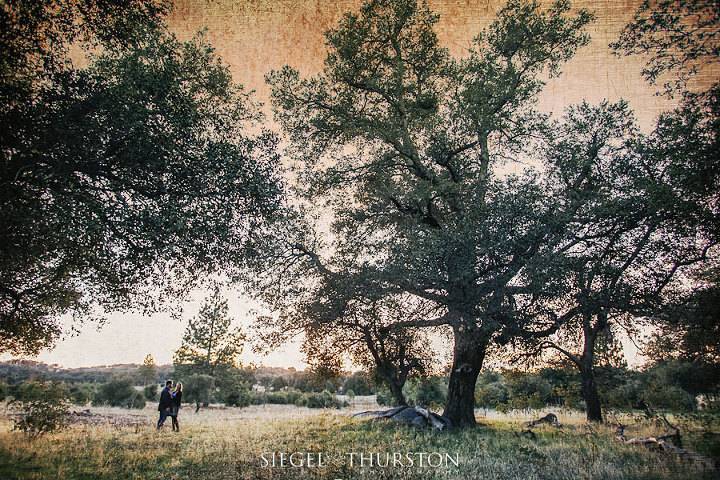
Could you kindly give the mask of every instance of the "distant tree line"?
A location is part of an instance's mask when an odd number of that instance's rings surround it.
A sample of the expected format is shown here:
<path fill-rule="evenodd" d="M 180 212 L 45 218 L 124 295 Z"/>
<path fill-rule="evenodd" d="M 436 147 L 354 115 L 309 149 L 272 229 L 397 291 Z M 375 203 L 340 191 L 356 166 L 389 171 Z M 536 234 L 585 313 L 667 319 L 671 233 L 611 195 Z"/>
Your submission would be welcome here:
<path fill-rule="evenodd" d="M 212 377 L 205 383 L 193 379 L 177 378 L 185 384 L 189 402 L 214 403 L 238 407 L 263 404 L 288 404 L 313 408 L 340 408 L 347 405 L 337 396 L 343 394 L 348 398 L 375 395 L 379 404 L 393 406 L 396 400 L 387 386 L 362 372 L 340 374 L 331 380 L 308 371 L 264 367 L 256 369 L 238 369 L 235 375 L 243 380 L 240 386 L 222 381 L 215 383 Z M 720 367 L 708 365 L 702 366 L 686 360 L 670 359 L 656 361 L 639 370 L 630 370 L 624 365 L 603 365 L 596 368 L 599 396 L 606 408 L 622 412 L 643 411 L 695 412 L 699 410 L 720 411 Z M 144 386 L 138 373 L 143 367 L 127 365 L 106 368 L 103 379 L 87 382 L 81 376 L 73 378 L 71 370 L 52 370 L 46 365 L 33 362 L 0 363 L 0 399 L 25 398 L 39 389 L 38 385 L 53 384 L 55 392 L 74 405 L 104 405 L 128 408 L 144 408 L 147 402 L 157 402 L 161 381 Z M 581 375 L 566 362 L 560 363 L 531 372 L 515 369 L 487 370 L 480 375 L 474 393 L 475 407 L 506 412 L 513 410 L 536 410 L 548 407 L 584 410 Z M 403 392 L 408 404 L 440 409 L 446 403 L 449 374 L 441 374 L 410 377 Z M 132 367 L 137 371 L 133 377 L 125 374 Z"/>

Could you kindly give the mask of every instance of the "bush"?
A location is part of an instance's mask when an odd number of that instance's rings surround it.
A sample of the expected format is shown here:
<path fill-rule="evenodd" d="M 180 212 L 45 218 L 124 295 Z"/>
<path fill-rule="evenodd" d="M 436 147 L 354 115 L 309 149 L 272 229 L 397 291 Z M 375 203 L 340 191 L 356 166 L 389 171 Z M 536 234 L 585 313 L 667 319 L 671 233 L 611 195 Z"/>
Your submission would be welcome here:
<path fill-rule="evenodd" d="M 315 392 L 305 393 L 294 403 L 299 406 L 304 406 L 310 408 L 341 408 L 345 405 L 334 394 L 326 390 L 319 393 Z"/>
<path fill-rule="evenodd" d="M 260 392 L 253 390 L 249 390 L 248 393 L 248 400 L 250 405 L 259 405 L 265 403 L 265 399 L 263 394 Z"/>
<path fill-rule="evenodd" d="M 342 386 L 343 390 L 346 394 L 351 390 L 355 392 L 355 395 L 361 395 L 361 396 L 374 394 L 376 390 L 368 380 L 367 375 L 362 372 L 357 372 L 347 377 Z"/>
<path fill-rule="evenodd" d="M 383 387 L 383 388 L 379 389 L 376 396 L 376 401 L 379 405 L 386 406 L 395 406 L 395 400 L 389 389 Z"/>
<path fill-rule="evenodd" d="M 201 374 L 193 374 L 186 378 L 183 384 L 184 391 L 183 398 L 192 403 L 196 403 L 199 409 L 199 405 L 209 403 L 212 395 L 215 389 L 215 380 L 212 376 Z"/>
<path fill-rule="evenodd" d="M 555 394 L 565 407 L 575 409 L 584 409 L 584 401 L 581 394 L 581 386 L 579 382 L 569 382 L 568 385 L 555 387 Z"/>
<path fill-rule="evenodd" d="M 282 391 L 276 392 L 267 392 L 265 396 L 266 403 L 275 404 L 296 404 L 303 395 L 303 393 L 296 389 L 287 389 Z"/>
<path fill-rule="evenodd" d="M 502 382 L 499 381 L 486 384 L 477 383 L 475 391 L 475 401 L 477 406 L 483 408 L 497 408 L 497 405 L 508 401 L 508 392 Z"/>
<path fill-rule="evenodd" d="M 158 385 L 156 384 L 152 384 L 144 387 L 143 392 L 144 397 L 149 401 L 157 401 L 158 399 Z"/>
<path fill-rule="evenodd" d="M 630 411 L 634 409 L 643 409 L 645 405 L 644 395 L 643 394 L 647 387 L 642 381 L 635 379 L 631 379 L 607 391 L 600 390 L 599 393 L 602 404 L 606 406 L 626 411 Z"/>
<path fill-rule="evenodd" d="M 146 399 L 144 395 L 134 389 L 129 379 L 115 379 L 100 385 L 96 394 L 93 400 L 93 405 L 105 405 L 141 409 L 145 407 L 146 403 Z"/>
<path fill-rule="evenodd" d="M 408 404 L 412 406 L 420 406 L 437 409 L 446 403 L 447 399 L 447 388 L 442 377 L 436 376 L 417 379 L 411 379 L 407 394 Z"/>
<path fill-rule="evenodd" d="M 694 410 L 695 406 L 695 398 L 682 388 L 671 386 L 664 386 L 661 388 L 652 388 L 644 392 L 643 399 L 648 406 L 654 409 L 668 410 L 684 412 L 690 412 Z"/>
<path fill-rule="evenodd" d="M 23 382 L 14 392 L 14 402 L 20 403 L 22 410 L 22 417 L 15 421 L 14 429 L 19 430 L 28 435 L 34 437 L 60 430 L 66 426 L 66 418 L 68 414 L 68 393 L 64 385 L 59 382 L 45 382 L 31 381 Z"/>
<path fill-rule="evenodd" d="M 221 389 L 218 391 L 218 399 L 227 406 L 246 407 L 252 403 L 252 399 L 250 394 L 250 390 L 244 376 L 237 374 L 226 376 Z"/>
<path fill-rule="evenodd" d="M 510 410 L 529 410 L 527 409 L 538 410 L 544 408 L 547 403 L 540 392 L 534 392 L 530 394 L 521 394 L 510 398 L 509 404 Z"/>
<path fill-rule="evenodd" d="M 73 404 L 83 406 L 92 401 L 96 393 L 96 385 L 89 383 L 79 383 L 70 385 L 68 388 L 69 397 Z"/>
<path fill-rule="evenodd" d="M 517 409 L 528 408 L 542 408 L 552 401 L 554 392 L 550 383 L 544 378 L 539 375 L 527 373 L 507 372 L 505 375 L 507 388 L 509 397 L 519 405 L 526 405 L 523 407 L 512 407 Z"/>

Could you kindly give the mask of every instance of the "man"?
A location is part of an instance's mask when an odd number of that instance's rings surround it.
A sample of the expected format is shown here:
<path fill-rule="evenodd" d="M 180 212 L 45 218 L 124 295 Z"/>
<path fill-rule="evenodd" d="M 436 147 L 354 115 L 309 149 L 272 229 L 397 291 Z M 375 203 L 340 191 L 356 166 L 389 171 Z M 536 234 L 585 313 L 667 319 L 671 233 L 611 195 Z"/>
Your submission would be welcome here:
<path fill-rule="evenodd" d="M 160 400 L 158 408 L 159 412 L 159 420 L 157 426 L 158 431 L 162 427 L 167 417 L 171 412 L 172 402 L 172 398 L 171 389 L 173 384 L 172 380 L 167 380 L 165 383 L 165 387 L 161 393 Z"/>

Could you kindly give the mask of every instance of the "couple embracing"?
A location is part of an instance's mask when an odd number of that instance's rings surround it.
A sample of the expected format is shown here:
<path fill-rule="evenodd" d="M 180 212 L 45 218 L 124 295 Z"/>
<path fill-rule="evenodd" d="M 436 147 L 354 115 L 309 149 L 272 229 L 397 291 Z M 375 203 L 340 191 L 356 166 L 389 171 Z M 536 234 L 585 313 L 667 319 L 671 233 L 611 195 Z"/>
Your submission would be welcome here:
<path fill-rule="evenodd" d="M 178 382 L 173 392 L 172 389 L 173 384 L 172 380 L 167 380 L 164 388 L 161 393 L 158 409 L 160 413 L 159 420 L 157 426 L 158 431 L 162 427 L 167 417 L 170 416 L 172 420 L 172 431 L 179 431 L 179 424 L 177 419 L 180 407 L 182 395 L 182 383 Z"/>

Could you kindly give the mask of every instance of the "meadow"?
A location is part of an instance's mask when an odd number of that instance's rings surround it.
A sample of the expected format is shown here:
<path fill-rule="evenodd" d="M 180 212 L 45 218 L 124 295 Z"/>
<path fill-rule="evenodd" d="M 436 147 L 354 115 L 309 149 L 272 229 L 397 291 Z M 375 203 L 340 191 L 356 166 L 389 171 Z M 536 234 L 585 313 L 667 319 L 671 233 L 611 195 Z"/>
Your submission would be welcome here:
<path fill-rule="evenodd" d="M 92 408 L 87 420 L 71 424 L 61 432 L 32 439 L 13 429 L 12 419 L 5 414 L 0 421 L 0 478 L 5 479 L 320 479 L 457 479 L 517 480 L 550 479 L 692 479 L 697 480 L 717 478 L 717 474 L 701 462 L 686 457 L 655 451 L 641 446 L 625 445 L 615 439 L 612 425 L 589 426 L 580 412 L 556 411 L 563 426 L 533 426 L 536 439 L 521 433 L 527 429 L 525 422 L 542 412 L 502 414 L 477 410 L 479 425 L 475 428 L 438 432 L 385 422 L 351 418 L 351 413 L 374 406 L 369 402 L 355 402 L 349 409 L 321 411 L 286 405 L 263 405 L 244 408 L 209 408 L 196 413 L 189 407 L 181 411 L 181 432 L 172 432 L 169 423 L 160 431 L 155 430 L 156 413 L 150 405 L 142 411 L 113 408 Z M 717 459 L 718 445 L 709 440 L 701 425 L 682 424 L 689 433 L 683 435 L 683 447 Z M 627 430 L 628 436 L 658 435 L 668 429 L 653 422 L 625 416 L 620 421 L 631 425 Z M 298 452 L 291 463 L 288 454 Z"/>

